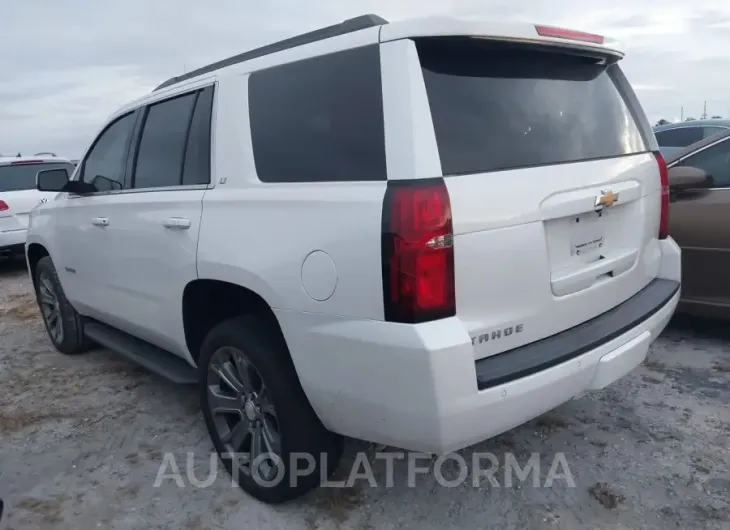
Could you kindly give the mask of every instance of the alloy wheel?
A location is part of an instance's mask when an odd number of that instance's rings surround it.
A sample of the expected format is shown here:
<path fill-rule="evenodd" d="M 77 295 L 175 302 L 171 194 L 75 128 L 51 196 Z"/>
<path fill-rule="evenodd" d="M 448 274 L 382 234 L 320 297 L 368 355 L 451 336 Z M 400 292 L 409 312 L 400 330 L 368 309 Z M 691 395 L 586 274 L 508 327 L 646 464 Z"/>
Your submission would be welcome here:
<path fill-rule="evenodd" d="M 223 347 L 214 352 L 210 361 L 207 377 L 207 400 L 215 428 L 228 454 L 245 474 L 258 476 L 267 481 L 273 480 L 279 473 L 281 446 L 281 440 L 276 413 L 270 394 L 259 373 L 253 364 L 243 352 L 233 347 Z"/>
<path fill-rule="evenodd" d="M 53 341 L 57 344 L 61 343 L 64 337 L 63 322 L 59 299 L 53 282 L 47 272 L 42 272 L 39 278 L 38 292 L 41 311 L 44 320 Z"/>

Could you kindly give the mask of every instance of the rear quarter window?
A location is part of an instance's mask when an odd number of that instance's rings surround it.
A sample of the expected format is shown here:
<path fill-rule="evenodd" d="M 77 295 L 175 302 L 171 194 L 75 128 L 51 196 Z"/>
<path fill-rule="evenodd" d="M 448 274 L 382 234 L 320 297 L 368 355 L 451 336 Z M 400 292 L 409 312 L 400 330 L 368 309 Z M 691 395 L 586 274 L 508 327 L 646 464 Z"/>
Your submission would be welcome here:
<path fill-rule="evenodd" d="M 546 51 L 523 45 L 513 45 L 466 38 L 429 38 L 416 40 L 444 175 L 464 174 L 563 163 L 628 155 L 649 150 L 635 118 L 617 85 L 618 65 L 599 64 L 596 58 Z"/>
<path fill-rule="evenodd" d="M 333 53 L 266 69 L 252 74 L 249 80 L 249 113 L 255 165 L 259 179 L 264 182 L 302 182 L 387 180 L 379 47 L 373 45 Z"/>
<path fill-rule="evenodd" d="M 696 142 L 700 141 L 703 137 L 703 130 L 699 127 L 687 126 L 689 127 L 681 127 L 660 131 L 656 133 L 657 144 L 661 147 L 686 147 Z"/>

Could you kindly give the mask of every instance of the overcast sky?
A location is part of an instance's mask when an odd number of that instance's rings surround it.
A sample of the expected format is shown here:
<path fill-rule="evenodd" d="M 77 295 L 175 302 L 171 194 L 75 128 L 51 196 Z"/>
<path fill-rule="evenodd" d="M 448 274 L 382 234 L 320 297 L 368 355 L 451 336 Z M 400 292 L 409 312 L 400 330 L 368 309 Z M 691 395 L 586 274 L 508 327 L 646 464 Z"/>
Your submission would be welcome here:
<path fill-rule="evenodd" d="M 700 117 L 705 99 L 709 113 L 730 117 L 730 1 L 708 0 L 697 2 L 678 0 L 330 0 L 25 0 L 4 2 L 0 12 L 0 153 L 51 151 L 72 158 L 80 156 L 104 121 L 118 106 L 145 93 L 169 77 L 219 59 L 274 41 L 365 13 L 375 13 L 390 20 L 434 14 L 448 14 L 472 18 L 523 20 L 564 26 L 611 35 L 622 40 L 628 51 L 622 65 L 653 123 L 660 118 L 678 119 L 683 105 L 685 116 Z"/>

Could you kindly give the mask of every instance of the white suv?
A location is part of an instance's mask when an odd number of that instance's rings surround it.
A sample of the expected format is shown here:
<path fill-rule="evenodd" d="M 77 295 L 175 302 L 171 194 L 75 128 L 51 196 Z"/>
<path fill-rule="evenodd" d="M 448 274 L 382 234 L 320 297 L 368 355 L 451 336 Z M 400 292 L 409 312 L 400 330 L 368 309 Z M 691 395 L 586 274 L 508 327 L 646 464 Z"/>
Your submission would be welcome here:
<path fill-rule="evenodd" d="M 116 113 L 84 154 L 70 182 L 63 169 L 39 174 L 39 188 L 64 192 L 33 212 L 26 255 L 50 336 L 58 350 L 68 354 L 82 351 L 89 341 L 108 347 L 175 381 L 199 385 L 204 417 L 215 447 L 247 492 L 269 503 L 286 500 L 314 486 L 337 464 L 344 435 L 407 449 L 438 453 L 454 451 L 512 428 L 584 392 L 605 386 L 638 366 L 676 308 L 680 290 L 680 250 L 667 233 L 668 194 L 666 169 L 650 126 L 617 63 L 623 54 L 601 36 L 543 26 L 497 24 L 437 18 L 389 23 L 375 16 L 365 16 L 225 60 L 169 81 Z M 317 455 L 313 474 L 307 461 L 300 454 Z"/>
<path fill-rule="evenodd" d="M 31 157 L 0 157 L 0 257 L 11 256 L 23 256 L 25 245 L 29 214 L 31 210 L 41 203 L 51 199 L 57 194 L 38 191 L 36 185 L 36 176 L 39 171 L 49 169 L 65 169 L 70 172 L 75 168 L 69 161 L 49 153 L 42 153 Z"/>

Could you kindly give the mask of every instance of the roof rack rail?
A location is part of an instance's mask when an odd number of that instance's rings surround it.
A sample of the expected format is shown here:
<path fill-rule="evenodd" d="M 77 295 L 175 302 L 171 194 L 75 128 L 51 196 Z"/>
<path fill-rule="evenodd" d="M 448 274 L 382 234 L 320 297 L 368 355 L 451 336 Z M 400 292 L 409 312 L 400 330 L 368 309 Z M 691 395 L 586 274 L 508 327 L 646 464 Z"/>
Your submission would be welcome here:
<path fill-rule="evenodd" d="M 153 92 L 178 83 L 213 71 L 249 60 L 332 37 L 386 24 L 389 22 L 378 15 L 368 14 L 346 20 L 340 23 L 296 36 L 245 52 L 202 67 L 182 75 L 170 78 L 155 88 Z"/>

